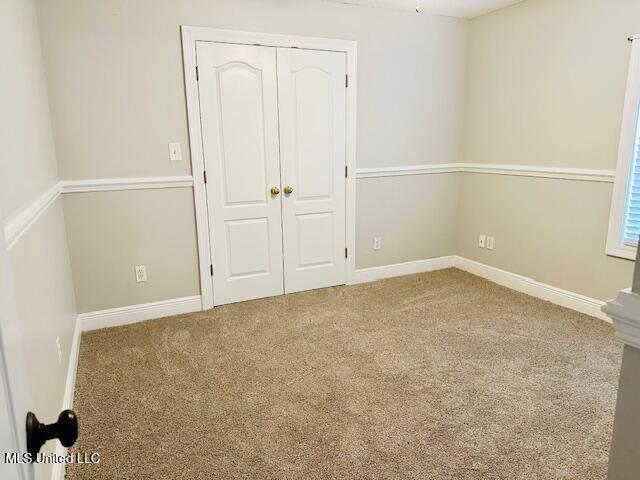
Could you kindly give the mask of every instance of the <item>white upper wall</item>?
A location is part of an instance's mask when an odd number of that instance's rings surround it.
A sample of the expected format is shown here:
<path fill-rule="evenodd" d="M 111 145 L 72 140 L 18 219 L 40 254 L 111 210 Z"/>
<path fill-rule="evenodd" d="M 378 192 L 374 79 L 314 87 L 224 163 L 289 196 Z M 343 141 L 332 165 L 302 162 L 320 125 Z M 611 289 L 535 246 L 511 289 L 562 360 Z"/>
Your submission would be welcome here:
<path fill-rule="evenodd" d="M 470 21 L 466 98 L 465 161 L 470 162 L 606 169 L 615 169 L 630 51 L 629 35 L 640 32 L 640 0 L 529 0 L 512 7 Z"/>
<path fill-rule="evenodd" d="M 39 9 L 44 55 L 47 68 L 59 163 L 63 178 L 85 178 L 185 174 L 189 172 L 187 124 L 179 25 L 193 25 L 243 30 L 358 40 L 358 143 L 357 162 L 360 167 L 455 162 L 460 155 L 464 76 L 465 20 L 345 5 L 315 0 L 283 1 L 277 0 L 107 0 L 39 0 Z M 185 161 L 170 163 L 167 152 L 167 142 L 182 142 Z"/>
<path fill-rule="evenodd" d="M 43 421 L 52 422 L 62 409 L 73 334 L 77 314 L 68 253 L 62 202 L 58 199 L 42 213 L 10 251 L 11 277 L 17 313 L 17 325 L 25 352 L 25 365 L 27 378 L 23 379 L 33 401 L 32 409 Z M 1 0 L 0 5 L 0 57 L 3 63 L 0 79 L 0 208 L 3 221 L 21 210 L 58 182 L 56 160 L 38 26 L 38 19 L 34 0 Z M 51 478 L 52 464 L 37 464 L 34 478 Z M 49 451 L 56 446 L 51 442 L 43 450 Z"/>
<path fill-rule="evenodd" d="M 43 66 L 35 5 L 32 0 L 3 0 L 0 4 L 0 57 L 3 63 L 3 70 L 0 76 L 0 157 L 0 208 L 5 219 L 11 217 L 23 207 L 57 182 L 57 170 L 53 136 L 50 119 L 45 75 Z"/>

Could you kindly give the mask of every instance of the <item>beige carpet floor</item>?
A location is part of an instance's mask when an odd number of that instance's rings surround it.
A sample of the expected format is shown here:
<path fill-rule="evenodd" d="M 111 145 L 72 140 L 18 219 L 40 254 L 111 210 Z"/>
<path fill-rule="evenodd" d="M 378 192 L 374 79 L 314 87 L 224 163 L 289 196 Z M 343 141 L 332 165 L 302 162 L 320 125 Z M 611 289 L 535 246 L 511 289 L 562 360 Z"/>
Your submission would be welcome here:
<path fill-rule="evenodd" d="M 604 479 L 611 434 L 621 348 L 614 340 L 612 328 L 602 321 L 523 295 L 454 269 L 353 286 L 331 288 L 225 306 L 208 311 L 86 333 L 82 337 L 75 406 L 81 424 L 76 451 L 101 453 L 99 465 L 71 465 L 66 472 L 69 479 L 504 479 Z"/>

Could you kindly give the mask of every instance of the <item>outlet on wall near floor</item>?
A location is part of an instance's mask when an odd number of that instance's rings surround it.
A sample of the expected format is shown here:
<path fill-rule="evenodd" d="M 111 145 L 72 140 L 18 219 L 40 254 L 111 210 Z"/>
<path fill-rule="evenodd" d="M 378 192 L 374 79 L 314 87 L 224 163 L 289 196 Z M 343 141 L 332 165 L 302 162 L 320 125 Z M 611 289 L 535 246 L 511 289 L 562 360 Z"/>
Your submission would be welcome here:
<path fill-rule="evenodd" d="M 485 248 L 486 244 L 486 235 L 482 234 L 480 236 L 479 234 L 478 247 L 481 248 Z"/>
<path fill-rule="evenodd" d="M 376 251 L 381 250 L 381 245 L 382 241 L 381 237 L 374 237 L 373 244 L 373 249 Z"/>
<path fill-rule="evenodd" d="M 136 282 L 140 283 L 141 282 L 145 282 L 147 281 L 147 277 L 146 266 L 142 265 L 140 266 L 135 266 L 135 268 Z"/>
<path fill-rule="evenodd" d="M 56 343 L 58 356 L 59 364 L 63 363 L 62 362 L 62 352 L 60 342 L 60 338 L 58 337 L 56 337 Z"/>
<path fill-rule="evenodd" d="M 494 248 L 494 237 L 490 236 L 489 235 L 486 239 L 486 248 L 489 250 L 493 250 Z"/>

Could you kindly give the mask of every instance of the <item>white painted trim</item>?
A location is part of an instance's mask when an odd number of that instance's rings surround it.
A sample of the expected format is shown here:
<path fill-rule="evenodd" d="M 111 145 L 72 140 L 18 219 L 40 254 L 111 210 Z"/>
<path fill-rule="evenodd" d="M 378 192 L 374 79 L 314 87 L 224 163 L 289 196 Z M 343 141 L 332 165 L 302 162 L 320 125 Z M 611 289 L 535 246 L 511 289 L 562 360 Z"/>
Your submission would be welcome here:
<path fill-rule="evenodd" d="M 202 41 L 269 46 L 287 48 L 294 47 L 307 49 L 345 52 L 347 61 L 347 74 L 349 78 L 349 86 L 346 91 L 346 164 L 350 172 L 356 172 L 357 52 L 357 41 L 332 39 L 227 30 L 204 27 L 181 26 L 184 70 L 192 167 L 194 179 L 202 179 L 205 168 L 202 141 L 198 87 L 195 70 L 197 64 L 196 53 L 196 41 Z M 213 284 L 210 272 L 211 259 L 206 190 L 202 181 L 194 181 L 194 192 L 199 258 L 199 267 L 203 309 L 213 308 Z M 356 175 L 350 173 L 346 180 L 346 245 L 349 252 L 346 263 L 346 284 L 353 283 L 355 272 L 355 247 Z"/>
<path fill-rule="evenodd" d="M 59 197 L 61 190 L 61 183 L 58 182 L 30 203 L 16 215 L 4 223 L 4 233 L 6 245 L 8 250 L 12 249 L 18 241 L 40 217 L 55 201 Z"/>
<path fill-rule="evenodd" d="M 114 178 L 87 179 L 75 180 L 65 180 L 61 182 L 62 186 L 62 193 L 73 193 L 94 192 L 151 189 L 172 188 L 188 188 L 193 186 L 194 182 L 192 176 L 185 176 L 138 177 Z"/>
<path fill-rule="evenodd" d="M 388 167 L 364 168 L 357 169 L 356 173 L 357 179 L 375 178 L 401 176 L 448 173 L 455 173 L 460 172 L 460 166 L 463 164 L 453 163 L 445 164 L 434 164 Z"/>
<path fill-rule="evenodd" d="M 621 290 L 615 300 L 609 301 L 602 309 L 604 313 L 611 317 L 613 321 L 616 336 L 620 341 L 629 346 L 640 349 L 640 295 L 631 292 L 630 289 Z"/>
<path fill-rule="evenodd" d="M 609 318 L 601 310 L 605 302 L 549 285 L 521 275 L 500 269 L 455 255 L 389 265 L 356 270 L 353 284 L 364 283 L 381 279 L 444 269 L 454 267 L 481 277 L 503 286 L 600 319 L 609 322 Z"/>
<path fill-rule="evenodd" d="M 444 164 L 432 164 L 408 166 L 365 168 L 358 169 L 356 173 L 358 179 L 413 175 L 452 173 L 472 173 L 531 177 L 568 180 L 613 183 L 615 176 L 615 170 L 586 169 L 559 167 L 527 166 L 523 165 L 497 164 L 453 163 L 446 163 Z"/>
<path fill-rule="evenodd" d="M 182 25 L 181 29 L 183 37 L 190 41 L 206 41 L 224 43 L 254 45 L 258 44 L 264 46 L 288 48 L 296 48 L 316 50 L 338 51 L 345 52 L 356 48 L 357 42 L 352 40 L 334 39 L 318 37 L 312 37 L 258 32 L 240 31 L 198 26 L 190 26 Z"/>
<path fill-rule="evenodd" d="M 58 182 L 27 205 L 17 214 L 5 222 L 3 226 L 6 245 L 8 250 L 11 250 L 28 230 L 56 200 L 62 194 L 88 192 L 170 188 L 192 188 L 194 183 L 192 176 L 165 176 L 163 177 L 133 177 L 102 179 L 63 180 Z"/>
<path fill-rule="evenodd" d="M 196 51 L 196 41 L 199 37 L 196 32 L 183 26 L 181 30 L 182 36 L 183 62 L 186 96 L 191 164 L 192 175 L 199 180 L 194 183 L 194 196 L 196 223 L 196 232 L 198 245 L 199 263 L 200 289 L 202 297 L 202 310 L 213 308 L 213 284 L 209 269 L 211 268 L 212 260 L 210 253 L 210 237 L 206 188 L 204 181 L 204 156 L 202 144 L 199 97 L 195 68 L 197 64 Z"/>
<path fill-rule="evenodd" d="M 601 319 L 610 323 L 609 319 L 601 310 L 605 302 L 540 282 L 530 278 L 471 260 L 455 255 L 454 262 L 455 267 L 486 279 L 503 286 L 550 302 Z"/>
<path fill-rule="evenodd" d="M 129 324 L 147 320 L 185 313 L 189 313 L 201 310 L 201 296 L 193 296 L 170 300 L 130 306 L 86 313 L 77 315 L 70 351 L 62 409 L 72 409 L 73 407 L 82 332 L 96 329 Z M 65 463 L 58 463 L 53 465 L 51 476 L 51 480 L 64 480 L 65 474 Z M 68 449 L 56 442 L 55 453 L 60 456 L 66 455 Z"/>
<path fill-rule="evenodd" d="M 346 90 L 346 163 L 349 173 L 346 179 L 346 204 L 345 208 L 346 236 L 345 243 L 350 253 L 346 260 L 346 283 L 351 284 L 355 276 L 356 266 L 356 161 L 357 135 L 356 125 L 357 117 L 357 87 L 358 83 L 357 70 L 357 43 L 353 41 L 338 41 L 339 45 L 335 45 L 345 51 L 347 64 L 347 74 L 349 78 L 349 86 Z"/>
<path fill-rule="evenodd" d="M 64 395 L 63 399 L 62 410 L 73 408 L 77 370 L 79 358 L 81 331 L 81 321 L 80 316 L 77 316 L 73 334 L 69 357 Z M 52 480 L 64 480 L 65 472 L 65 463 L 57 463 L 53 465 L 51 477 Z M 67 454 L 67 448 L 63 446 L 60 442 L 56 442 L 56 447 L 55 451 L 56 455 L 63 456 Z"/>
<path fill-rule="evenodd" d="M 81 319 L 79 314 L 76 319 L 69 356 L 68 367 L 63 404 L 63 409 L 73 409 L 76 375 L 79 357 L 81 334 L 82 330 Z"/>
<path fill-rule="evenodd" d="M 86 331 L 130 324 L 140 322 L 147 320 L 193 312 L 202 310 L 202 300 L 200 295 L 148 303 L 84 313 L 79 315 L 81 330 Z"/>
<path fill-rule="evenodd" d="M 454 256 L 444 256 L 435 258 L 401 263 L 382 266 L 356 269 L 352 284 L 356 284 L 370 282 L 382 279 L 418 273 L 434 271 L 452 267 L 454 263 Z"/>
<path fill-rule="evenodd" d="M 488 174 L 532 177 L 567 180 L 612 183 L 614 179 L 615 172 L 611 170 L 591 169 L 585 169 L 566 167 L 533 166 L 500 164 L 481 164 L 467 163 L 462 165 L 461 172 Z"/>
<path fill-rule="evenodd" d="M 203 182 L 194 182 L 194 176 L 177 176 L 104 178 L 94 179 L 62 180 L 38 197 L 15 216 L 4 224 L 4 234 L 8 250 L 12 249 L 18 241 L 56 199 L 61 194 L 170 188 L 194 188 L 200 264 L 200 274 L 201 288 L 210 283 L 209 264 L 210 266 L 208 219 L 206 212 L 206 195 Z M 347 116 L 347 137 L 352 140 L 347 142 L 347 164 L 351 172 L 356 171 L 356 176 L 351 175 L 347 179 L 347 202 L 346 206 L 347 246 L 350 252 L 355 252 L 355 185 L 354 178 L 360 179 L 415 175 L 450 173 L 478 173 L 535 177 L 612 183 L 616 175 L 614 171 L 493 164 L 453 163 L 355 169 L 355 115 Z M 607 246 L 607 254 L 628 259 L 635 259 L 636 248 L 620 244 L 616 246 Z M 347 60 L 354 63 L 350 74 L 353 78 L 353 91 L 351 85 L 347 92 L 348 109 L 356 110 L 355 87 L 355 52 Z M 355 253 L 347 258 L 347 284 L 356 283 Z M 213 307 L 213 293 L 211 287 L 210 292 L 203 295 L 203 308 L 208 309 Z M 192 158 L 202 158 L 201 144 L 196 143 L 192 148 Z M 197 178 L 202 178 L 204 169 L 202 165 L 198 168 L 198 162 L 193 162 L 192 167 Z M 192 144 L 200 138 L 194 131 L 190 133 L 198 139 L 191 138 Z M 202 288 L 202 292 L 207 292 L 207 288 Z M 193 101 L 197 104 L 197 96 Z"/>
<path fill-rule="evenodd" d="M 609 242 L 607 242 L 606 254 L 610 256 L 626 259 L 628 260 L 635 261 L 637 253 L 637 247 L 633 247 L 629 245 L 622 243 L 618 245 L 613 244 L 613 246 L 609 245 Z"/>
<path fill-rule="evenodd" d="M 639 42 L 632 42 L 629 69 L 626 87 L 625 100 L 618 149 L 618 159 L 611 205 L 606 245 L 606 254 L 635 261 L 637 249 L 624 244 L 623 235 L 623 224 L 625 217 L 625 211 L 627 195 L 638 117 L 638 105 L 640 101 L 640 46 Z"/>

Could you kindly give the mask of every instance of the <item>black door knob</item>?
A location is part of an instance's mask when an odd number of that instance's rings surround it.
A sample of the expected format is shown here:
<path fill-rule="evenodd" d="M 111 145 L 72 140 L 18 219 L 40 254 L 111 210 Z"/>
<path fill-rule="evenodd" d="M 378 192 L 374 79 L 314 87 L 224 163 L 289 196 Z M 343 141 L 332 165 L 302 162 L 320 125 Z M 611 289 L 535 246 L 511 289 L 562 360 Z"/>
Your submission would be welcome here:
<path fill-rule="evenodd" d="M 60 414 L 56 423 L 46 425 L 38 421 L 37 417 L 32 412 L 28 412 L 26 422 L 27 444 L 27 449 L 34 460 L 43 445 L 49 440 L 57 437 L 64 447 L 71 447 L 75 442 L 78 436 L 78 422 L 76 414 L 71 410 L 64 410 Z"/>

